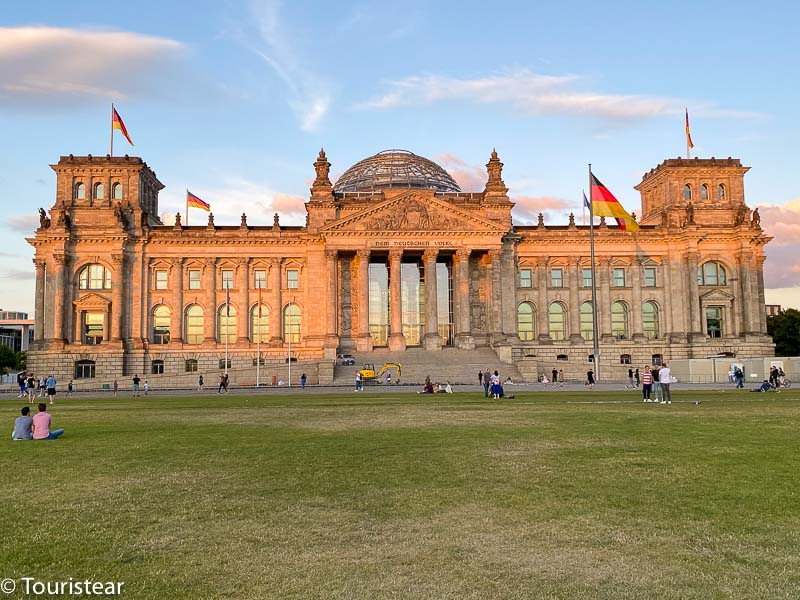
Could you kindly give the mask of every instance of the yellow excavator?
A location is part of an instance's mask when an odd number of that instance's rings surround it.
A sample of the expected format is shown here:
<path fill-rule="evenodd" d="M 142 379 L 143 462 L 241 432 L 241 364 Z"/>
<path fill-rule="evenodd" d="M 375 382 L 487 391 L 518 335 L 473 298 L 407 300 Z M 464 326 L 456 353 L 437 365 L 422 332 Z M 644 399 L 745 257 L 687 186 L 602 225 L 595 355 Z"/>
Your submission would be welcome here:
<path fill-rule="evenodd" d="M 383 374 L 392 369 L 396 369 L 397 375 L 393 383 L 399 383 L 401 375 L 402 366 L 398 363 L 386 363 L 376 372 L 375 365 L 371 363 L 363 364 L 363 368 L 359 371 L 363 382 L 365 383 L 373 380 L 377 383 L 383 383 L 381 378 Z"/>

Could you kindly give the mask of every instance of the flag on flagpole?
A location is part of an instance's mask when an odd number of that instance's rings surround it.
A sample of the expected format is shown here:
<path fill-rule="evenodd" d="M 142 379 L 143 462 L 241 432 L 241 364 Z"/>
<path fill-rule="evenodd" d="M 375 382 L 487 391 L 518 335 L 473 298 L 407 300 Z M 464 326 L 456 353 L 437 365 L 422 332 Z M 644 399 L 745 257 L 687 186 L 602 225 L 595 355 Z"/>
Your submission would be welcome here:
<path fill-rule="evenodd" d="M 686 108 L 685 117 L 685 127 L 686 131 L 687 147 L 691 149 L 694 148 L 694 144 L 693 144 L 690 132 L 690 127 L 688 113 L 688 108 Z"/>
<path fill-rule="evenodd" d="M 587 198 L 585 192 L 583 192 L 583 201 L 585 208 L 591 210 L 591 206 L 588 199 Z"/>
<path fill-rule="evenodd" d="M 621 230 L 634 232 L 639 231 L 639 226 L 633 218 L 622 206 L 612 193 L 593 175 L 591 175 L 591 194 L 592 210 L 594 216 L 601 216 L 612 217 L 616 219 L 618 226 Z"/>
<path fill-rule="evenodd" d="M 187 189 L 187 207 L 193 207 L 201 209 L 201 210 L 210 211 L 210 205 L 192 193 Z"/>
<path fill-rule="evenodd" d="M 130 145 L 134 147 L 134 145 L 128 133 L 123 121 L 120 116 L 116 109 L 112 107 L 112 134 L 114 129 L 120 130 Z"/>

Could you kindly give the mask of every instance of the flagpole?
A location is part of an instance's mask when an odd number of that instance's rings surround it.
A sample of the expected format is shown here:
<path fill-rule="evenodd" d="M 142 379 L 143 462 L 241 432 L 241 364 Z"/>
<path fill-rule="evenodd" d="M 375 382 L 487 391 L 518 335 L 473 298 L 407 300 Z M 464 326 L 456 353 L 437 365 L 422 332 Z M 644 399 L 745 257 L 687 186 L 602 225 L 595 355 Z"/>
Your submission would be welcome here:
<path fill-rule="evenodd" d="M 111 112 L 110 135 L 110 156 L 114 157 L 113 156 L 113 135 L 114 127 L 113 129 L 114 110 L 114 106 L 112 101 L 111 106 L 112 110 Z"/>
<path fill-rule="evenodd" d="M 226 313 L 225 336 L 225 368 L 224 372 L 226 376 L 228 373 L 228 349 L 229 327 L 229 312 L 230 284 L 226 285 Z"/>
<path fill-rule="evenodd" d="M 189 192 L 187 187 L 186 192 L 186 214 L 185 212 L 186 221 L 185 225 L 188 226 L 189 224 L 188 213 L 189 215 L 189 209 L 188 196 Z"/>
<path fill-rule="evenodd" d="M 262 303 L 261 286 L 261 280 L 259 280 L 259 284 L 258 307 L 258 318 L 257 341 L 257 374 L 256 387 L 259 388 L 260 384 L 260 347 L 262 331 L 262 326 L 261 322 L 262 318 L 262 308 L 261 301 Z"/>
<path fill-rule="evenodd" d="M 291 387 L 291 367 L 292 363 L 291 348 L 291 340 L 292 336 L 291 327 L 291 315 L 290 317 L 290 327 L 288 332 L 286 332 L 288 337 L 288 387 Z M 293 306 L 293 295 L 290 299 L 290 306 Z"/>
<path fill-rule="evenodd" d="M 592 285 L 591 289 L 593 320 L 593 357 L 595 381 L 599 382 L 599 356 L 600 352 L 599 347 L 599 332 L 598 321 L 597 298 L 595 257 L 593 199 L 592 178 L 591 162 L 589 164 L 589 183 L 590 195 L 589 208 L 590 230 L 590 249 L 591 271 L 591 281 Z"/>

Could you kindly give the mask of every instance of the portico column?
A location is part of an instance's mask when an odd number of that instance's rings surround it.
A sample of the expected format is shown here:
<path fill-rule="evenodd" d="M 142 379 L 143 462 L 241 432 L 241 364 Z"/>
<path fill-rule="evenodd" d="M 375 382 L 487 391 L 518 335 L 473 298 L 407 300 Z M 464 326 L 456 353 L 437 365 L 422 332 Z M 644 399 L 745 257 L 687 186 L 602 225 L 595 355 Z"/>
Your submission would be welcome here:
<path fill-rule="evenodd" d="M 369 272 L 370 250 L 358 250 L 356 253 L 357 269 L 355 302 L 352 304 L 356 307 L 357 323 L 357 328 L 356 349 L 360 352 L 369 352 L 373 350 L 372 339 L 369 333 Z"/>
<path fill-rule="evenodd" d="M 490 309 L 492 342 L 499 342 L 504 339 L 502 321 L 502 301 L 501 266 L 502 250 L 498 249 L 488 251 L 491 273 L 491 304 Z"/>
<path fill-rule="evenodd" d="M 270 264 L 269 278 L 270 282 L 270 308 L 271 310 L 269 324 L 270 334 L 269 347 L 281 347 L 283 342 L 281 335 L 282 309 L 281 286 L 282 282 L 281 277 L 281 263 L 280 259 L 273 259 Z"/>
<path fill-rule="evenodd" d="M 54 254 L 53 256 L 55 263 L 55 276 L 53 282 L 54 288 L 53 331 L 52 339 L 62 342 L 64 338 L 63 331 L 64 291 L 65 279 L 64 275 L 65 271 L 66 256 L 63 254 Z"/>
<path fill-rule="evenodd" d="M 470 249 L 459 249 L 456 253 L 456 286 L 458 310 L 458 333 L 456 339 L 457 347 L 461 349 L 474 349 L 475 345 L 474 338 L 471 333 L 470 310 L 470 280 L 469 265 Z"/>
<path fill-rule="evenodd" d="M 425 350 L 441 350 L 441 341 L 438 329 L 439 325 L 438 318 L 438 308 L 437 263 L 438 249 L 428 249 L 423 253 L 425 279 L 424 281 L 425 289 L 426 331 L 423 342 Z"/>
<path fill-rule="evenodd" d="M 125 281 L 124 254 L 113 254 L 112 259 L 114 266 L 114 276 L 112 279 L 112 299 L 110 315 L 106 317 L 110 322 L 111 342 L 121 342 L 121 326 L 123 311 L 123 282 Z"/>
<path fill-rule="evenodd" d="M 389 254 L 390 282 L 390 334 L 388 342 L 389 351 L 403 351 L 406 347 L 405 337 L 402 331 L 402 308 L 401 285 L 401 263 L 403 252 L 402 250 L 391 250 Z"/>
<path fill-rule="evenodd" d="M 337 285 L 338 277 L 338 250 L 325 250 L 325 256 L 326 260 L 327 296 L 326 308 L 327 312 L 326 317 L 326 337 L 325 346 L 328 348 L 337 348 L 339 343 L 338 330 L 339 302 Z M 331 358 L 335 358 L 335 354 Z"/>
<path fill-rule="evenodd" d="M 690 334 L 703 334 L 700 311 L 701 309 L 700 305 L 699 290 L 697 279 L 697 274 L 699 258 L 698 253 L 694 252 L 689 252 L 686 258 L 687 271 L 689 295 L 688 300 L 688 305 L 690 317 Z"/>
<path fill-rule="evenodd" d="M 46 261 L 39 259 L 34 259 L 35 269 L 36 267 L 35 308 L 34 338 L 37 343 L 44 339 L 44 316 L 45 312 L 44 310 L 45 300 L 44 296 L 45 288 L 45 270 Z"/>

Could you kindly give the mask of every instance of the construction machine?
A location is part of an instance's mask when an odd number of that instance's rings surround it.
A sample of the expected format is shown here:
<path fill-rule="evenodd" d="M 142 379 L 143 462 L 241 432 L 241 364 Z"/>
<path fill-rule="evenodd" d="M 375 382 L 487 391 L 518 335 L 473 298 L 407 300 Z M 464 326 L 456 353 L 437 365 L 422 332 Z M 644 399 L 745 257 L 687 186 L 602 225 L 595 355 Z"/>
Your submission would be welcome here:
<path fill-rule="evenodd" d="M 362 381 L 365 382 L 373 381 L 377 383 L 383 383 L 382 376 L 388 371 L 395 369 L 397 373 L 394 383 L 399 383 L 401 375 L 402 366 L 398 363 L 384 363 L 380 369 L 376 372 L 375 365 L 371 363 L 363 364 L 363 367 L 360 371 Z"/>

